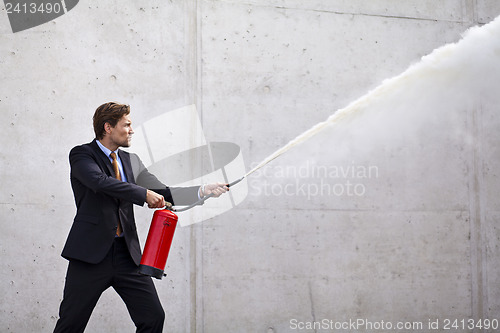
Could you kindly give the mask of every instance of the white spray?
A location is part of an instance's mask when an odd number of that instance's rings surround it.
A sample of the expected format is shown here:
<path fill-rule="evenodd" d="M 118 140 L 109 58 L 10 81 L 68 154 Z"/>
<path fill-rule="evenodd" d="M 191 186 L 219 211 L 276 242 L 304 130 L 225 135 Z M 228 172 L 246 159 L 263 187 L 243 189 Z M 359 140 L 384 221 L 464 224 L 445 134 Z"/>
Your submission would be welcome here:
<path fill-rule="evenodd" d="M 350 104 L 346 107 L 337 111 L 326 120 L 315 125 L 270 155 L 242 177 L 236 183 L 264 166 L 289 150 L 314 136 L 328 127 L 334 126 L 340 122 L 353 117 L 372 103 L 384 99 L 388 94 L 393 94 L 403 87 L 407 85 L 409 81 L 413 82 L 441 76 L 445 80 L 449 81 L 450 89 L 460 93 L 465 91 L 472 96 L 479 96 L 490 82 L 480 81 L 475 85 L 476 91 L 471 91 L 460 86 L 461 82 L 467 86 L 471 86 L 466 75 L 474 75 L 474 64 L 485 66 L 481 58 L 489 59 L 493 56 L 500 59 L 500 16 L 496 20 L 482 27 L 475 27 L 468 30 L 464 35 L 463 39 L 454 44 L 449 44 L 434 50 L 431 54 L 426 56 L 418 63 L 408 68 L 405 72 L 391 79 L 386 80 L 377 88 Z M 476 60 L 471 65 L 471 59 Z M 424 84 L 426 82 L 418 82 Z"/>

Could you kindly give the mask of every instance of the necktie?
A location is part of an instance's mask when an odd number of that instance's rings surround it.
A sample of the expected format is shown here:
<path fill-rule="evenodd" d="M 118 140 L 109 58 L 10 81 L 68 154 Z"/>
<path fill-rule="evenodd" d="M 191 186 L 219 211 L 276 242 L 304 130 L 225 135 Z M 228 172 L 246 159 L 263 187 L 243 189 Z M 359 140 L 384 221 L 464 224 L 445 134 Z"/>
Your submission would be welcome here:
<path fill-rule="evenodd" d="M 122 181 L 118 165 L 117 158 L 116 154 L 113 152 L 109 154 L 112 159 L 112 166 L 115 174 L 115 178 Z M 116 235 L 120 236 L 122 233 L 122 229 L 120 221 L 118 221 L 117 232 L 116 230 Z"/>
<path fill-rule="evenodd" d="M 110 156 L 112 159 L 112 164 L 115 175 L 115 178 L 119 180 L 122 180 L 121 177 L 117 160 L 117 157 L 115 153 L 111 151 Z"/>

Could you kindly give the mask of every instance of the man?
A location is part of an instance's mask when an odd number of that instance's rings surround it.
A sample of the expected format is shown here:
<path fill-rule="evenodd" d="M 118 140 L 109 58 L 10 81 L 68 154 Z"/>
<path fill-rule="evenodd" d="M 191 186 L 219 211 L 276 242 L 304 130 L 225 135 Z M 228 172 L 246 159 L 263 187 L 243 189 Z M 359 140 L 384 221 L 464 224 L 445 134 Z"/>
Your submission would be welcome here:
<path fill-rule="evenodd" d="M 151 277 L 138 274 L 138 266 L 142 256 L 134 219 L 133 204 L 142 206 L 146 202 L 149 208 L 164 208 L 166 201 L 179 205 L 190 204 L 211 193 L 216 198 L 229 189 L 225 184 L 210 184 L 200 187 L 170 188 L 159 182 L 155 176 L 149 173 L 137 156 L 121 150 L 118 147 L 129 147 L 133 132 L 129 106 L 110 102 L 99 106 L 95 112 L 93 119 L 94 130 L 96 138 L 90 143 L 73 148 L 69 155 L 71 170 L 70 178 L 77 209 L 75 218 L 62 253 L 63 257 L 69 260 L 63 299 L 60 306 L 60 317 L 53 332 L 83 332 L 100 295 L 109 287 L 113 287 L 124 301 L 138 332 L 162 332 L 165 316 Z"/>

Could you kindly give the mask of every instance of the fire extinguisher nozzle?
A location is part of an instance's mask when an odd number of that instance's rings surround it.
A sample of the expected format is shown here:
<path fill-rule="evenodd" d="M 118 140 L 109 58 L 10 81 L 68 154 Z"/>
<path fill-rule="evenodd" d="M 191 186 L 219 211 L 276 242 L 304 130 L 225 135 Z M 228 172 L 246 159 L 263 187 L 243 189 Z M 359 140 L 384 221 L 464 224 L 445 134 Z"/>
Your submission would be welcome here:
<path fill-rule="evenodd" d="M 226 185 L 229 187 L 230 187 L 238 183 L 244 179 L 246 177 L 244 176 Z"/>

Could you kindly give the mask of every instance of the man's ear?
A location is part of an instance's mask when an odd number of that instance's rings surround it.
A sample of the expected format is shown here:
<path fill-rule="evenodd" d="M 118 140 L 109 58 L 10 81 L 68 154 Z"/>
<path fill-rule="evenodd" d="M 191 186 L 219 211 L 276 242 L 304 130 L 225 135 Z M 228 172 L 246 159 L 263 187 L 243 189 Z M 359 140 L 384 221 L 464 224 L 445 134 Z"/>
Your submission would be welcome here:
<path fill-rule="evenodd" d="M 105 134 L 107 134 L 111 133 L 112 125 L 111 127 L 110 123 L 106 122 L 104 125 Z"/>

